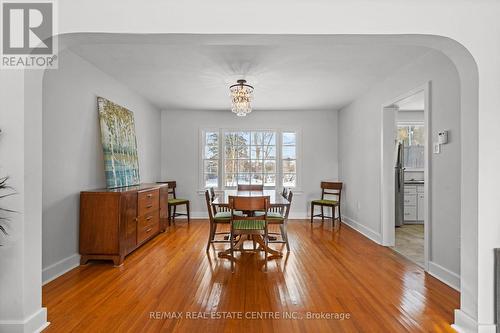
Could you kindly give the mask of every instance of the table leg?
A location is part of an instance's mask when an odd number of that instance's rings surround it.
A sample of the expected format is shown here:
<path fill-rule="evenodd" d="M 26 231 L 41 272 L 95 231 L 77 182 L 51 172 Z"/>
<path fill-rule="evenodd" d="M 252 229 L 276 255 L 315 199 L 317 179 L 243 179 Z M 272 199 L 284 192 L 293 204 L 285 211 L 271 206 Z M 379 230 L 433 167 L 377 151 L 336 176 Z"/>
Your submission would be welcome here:
<path fill-rule="evenodd" d="M 232 259 L 231 253 L 231 249 L 228 249 L 224 251 L 218 253 L 218 257 Z M 244 237 L 242 237 L 241 234 L 238 240 L 235 245 L 235 249 L 237 249 L 241 250 L 241 249 L 243 246 L 244 241 Z"/>
<path fill-rule="evenodd" d="M 254 242 L 260 245 L 261 249 L 267 249 L 267 252 L 271 255 L 267 257 L 267 260 L 277 259 L 278 258 L 282 258 L 283 254 L 280 252 L 273 249 L 268 246 L 266 247 L 265 241 L 261 235 L 251 235 Z M 232 251 L 229 249 L 226 250 L 218 253 L 218 257 L 232 259 L 232 257 L 230 253 Z M 235 249 L 242 250 L 244 242 L 244 240 L 247 238 L 242 235 L 239 239 L 235 245 Z"/>
<path fill-rule="evenodd" d="M 265 242 L 262 236 L 260 235 L 253 235 L 253 240 L 257 243 L 263 248 L 261 249 L 267 249 L 267 252 L 271 254 L 269 257 L 267 257 L 268 260 L 271 259 L 281 258 L 283 256 L 282 253 L 273 249 L 268 246 L 266 246 Z"/>

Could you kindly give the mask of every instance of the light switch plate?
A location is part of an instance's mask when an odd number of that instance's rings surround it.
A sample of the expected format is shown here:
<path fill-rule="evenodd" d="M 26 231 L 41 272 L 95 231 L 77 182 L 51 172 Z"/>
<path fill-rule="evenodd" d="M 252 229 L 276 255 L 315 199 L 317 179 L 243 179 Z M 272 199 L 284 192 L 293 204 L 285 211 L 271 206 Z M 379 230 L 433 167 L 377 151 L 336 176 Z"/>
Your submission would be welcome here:
<path fill-rule="evenodd" d="M 433 146 L 433 150 L 434 154 L 440 154 L 440 144 L 438 143 L 434 143 Z"/>

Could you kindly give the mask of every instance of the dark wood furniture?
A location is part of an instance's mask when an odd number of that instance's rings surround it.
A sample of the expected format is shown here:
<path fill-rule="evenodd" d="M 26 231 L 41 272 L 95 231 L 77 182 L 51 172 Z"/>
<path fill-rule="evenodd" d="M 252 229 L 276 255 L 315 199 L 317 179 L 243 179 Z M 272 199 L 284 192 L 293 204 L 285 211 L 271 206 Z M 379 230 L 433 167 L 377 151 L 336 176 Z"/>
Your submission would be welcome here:
<path fill-rule="evenodd" d="M 212 204 L 215 197 L 209 190 L 205 190 L 205 196 L 208 213 L 210 226 L 209 233 L 209 237 L 206 249 L 208 253 L 211 244 L 218 243 L 229 243 L 229 232 L 218 232 L 217 229 L 219 224 L 229 224 L 231 220 L 231 215 L 230 211 L 218 212 L 216 206 Z M 226 236 L 222 239 L 216 239 L 217 234 Z"/>
<path fill-rule="evenodd" d="M 176 181 L 168 181 L 164 182 L 159 182 L 159 184 L 168 184 L 168 211 L 169 223 L 175 223 L 175 217 L 180 216 L 187 216 L 188 224 L 190 221 L 190 203 L 188 199 L 183 199 L 177 198 L 176 193 Z M 180 213 L 176 212 L 176 208 L 180 205 L 185 205 L 187 213 Z"/>
<path fill-rule="evenodd" d="M 216 198 L 212 200 L 212 204 L 218 207 L 223 211 L 225 209 L 229 209 L 231 216 L 234 215 L 243 216 L 247 215 L 251 217 L 255 220 L 260 220 L 263 216 L 255 216 L 255 212 L 265 212 L 266 210 L 253 207 L 244 211 L 242 210 L 231 210 L 230 198 L 235 197 L 251 198 L 256 197 L 268 197 L 269 199 L 267 212 L 275 208 L 286 207 L 290 205 L 288 199 L 282 196 L 282 193 L 277 192 L 274 190 L 252 191 L 224 190 Z M 266 259 L 274 259 L 283 257 L 281 253 L 269 247 L 265 243 L 263 238 L 257 235 L 252 237 L 252 240 L 256 243 L 260 245 L 261 249 L 266 248 L 268 254 L 272 254 Z M 231 249 L 219 253 L 217 256 L 233 260 L 231 254 Z M 234 248 L 243 249 L 243 243 L 246 238 L 241 236 Z M 271 237 L 267 237 L 268 242 Z"/>
<path fill-rule="evenodd" d="M 237 186 L 237 190 L 240 191 L 262 191 L 264 190 L 264 186 L 262 185 L 250 185 L 238 184 Z"/>
<path fill-rule="evenodd" d="M 168 222 L 167 206 L 168 188 L 167 184 L 140 184 L 142 185 L 111 189 L 102 189 L 80 192 L 80 221 L 79 250 L 81 257 L 81 264 L 86 264 L 88 260 L 95 259 L 113 260 L 115 266 L 121 265 L 126 255 L 130 253 L 162 231 L 166 230 Z"/>
<path fill-rule="evenodd" d="M 342 182 L 328 182 L 322 181 L 321 186 L 322 192 L 321 199 L 311 201 L 311 217 L 310 222 L 313 223 L 313 217 L 321 217 L 323 223 L 325 218 L 331 218 L 333 223 L 335 223 L 335 219 L 339 220 L 339 229 L 341 225 L 341 217 L 340 206 L 341 198 Z M 324 207 L 330 207 L 332 210 L 332 216 L 324 216 Z M 321 206 L 321 213 L 314 215 L 314 210 L 315 206 Z M 339 217 L 335 218 L 335 211 L 337 207 Z M 332 199 L 333 196 L 336 199 Z"/>
<path fill-rule="evenodd" d="M 268 219 L 270 226 L 277 225 L 279 226 L 280 232 L 278 233 L 271 231 L 269 233 L 269 243 L 278 243 L 285 244 L 288 252 L 290 251 L 287 229 L 288 217 L 290 212 L 293 195 L 293 191 L 283 191 L 282 196 L 288 201 L 288 205 L 277 206 L 271 207 L 268 212 Z M 274 235 L 280 235 L 281 239 L 272 236 Z"/>
<path fill-rule="evenodd" d="M 259 243 L 264 253 L 265 271 L 267 271 L 267 253 L 269 252 L 268 241 L 268 228 L 267 211 L 269 207 L 270 198 L 266 196 L 257 197 L 229 196 L 229 206 L 231 210 L 230 246 L 231 266 L 231 271 L 234 272 L 234 251 L 238 250 L 243 252 L 243 243 L 244 239 L 243 235 L 249 235 L 252 239 L 254 243 Z M 263 216 L 257 217 L 249 217 L 236 214 L 234 213 L 238 211 L 261 211 L 265 212 Z M 240 236 L 237 242 L 236 241 L 235 236 Z"/>

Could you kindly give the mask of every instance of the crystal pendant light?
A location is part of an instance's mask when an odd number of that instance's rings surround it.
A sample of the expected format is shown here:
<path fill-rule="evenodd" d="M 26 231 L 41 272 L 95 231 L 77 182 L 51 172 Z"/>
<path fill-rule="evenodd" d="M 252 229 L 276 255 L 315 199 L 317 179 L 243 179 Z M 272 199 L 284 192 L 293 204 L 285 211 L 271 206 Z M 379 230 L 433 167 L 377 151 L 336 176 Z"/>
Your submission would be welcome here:
<path fill-rule="evenodd" d="M 235 84 L 230 86 L 230 89 L 232 106 L 231 110 L 238 116 L 245 116 L 252 111 L 251 104 L 253 98 L 253 94 L 254 88 L 246 83 L 246 80 L 241 79 Z"/>

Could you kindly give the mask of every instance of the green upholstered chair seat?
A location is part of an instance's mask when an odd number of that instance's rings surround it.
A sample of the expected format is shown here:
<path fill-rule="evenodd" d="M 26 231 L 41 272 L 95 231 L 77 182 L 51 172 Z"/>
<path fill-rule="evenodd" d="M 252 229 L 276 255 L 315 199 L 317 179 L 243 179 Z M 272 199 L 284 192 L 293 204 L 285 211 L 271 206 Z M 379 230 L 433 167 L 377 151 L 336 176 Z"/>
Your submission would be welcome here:
<path fill-rule="evenodd" d="M 313 200 L 312 202 L 316 204 L 323 205 L 334 205 L 338 204 L 338 201 L 334 200 L 327 200 L 323 199 L 319 199 L 317 200 Z"/>
<path fill-rule="evenodd" d="M 283 220 L 284 218 L 280 213 L 276 212 L 268 212 L 267 215 L 268 219 L 278 219 Z M 265 215 L 264 212 L 258 211 L 257 211 L 253 214 L 256 216 L 263 216 Z"/>
<path fill-rule="evenodd" d="M 231 212 L 229 211 L 226 211 L 222 212 L 217 212 L 214 217 L 215 220 L 230 220 L 231 218 Z M 240 216 L 247 216 L 240 211 L 235 211 L 235 215 Z"/>
<path fill-rule="evenodd" d="M 265 221 L 261 220 L 237 220 L 233 222 L 233 229 L 240 230 L 264 230 L 265 228 Z"/>
<path fill-rule="evenodd" d="M 168 202 L 169 205 L 173 205 L 185 203 L 189 202 L 189 200 L 185 199 L 175 198 L 171 198 L 173 199 L 169 199 Z"/>

